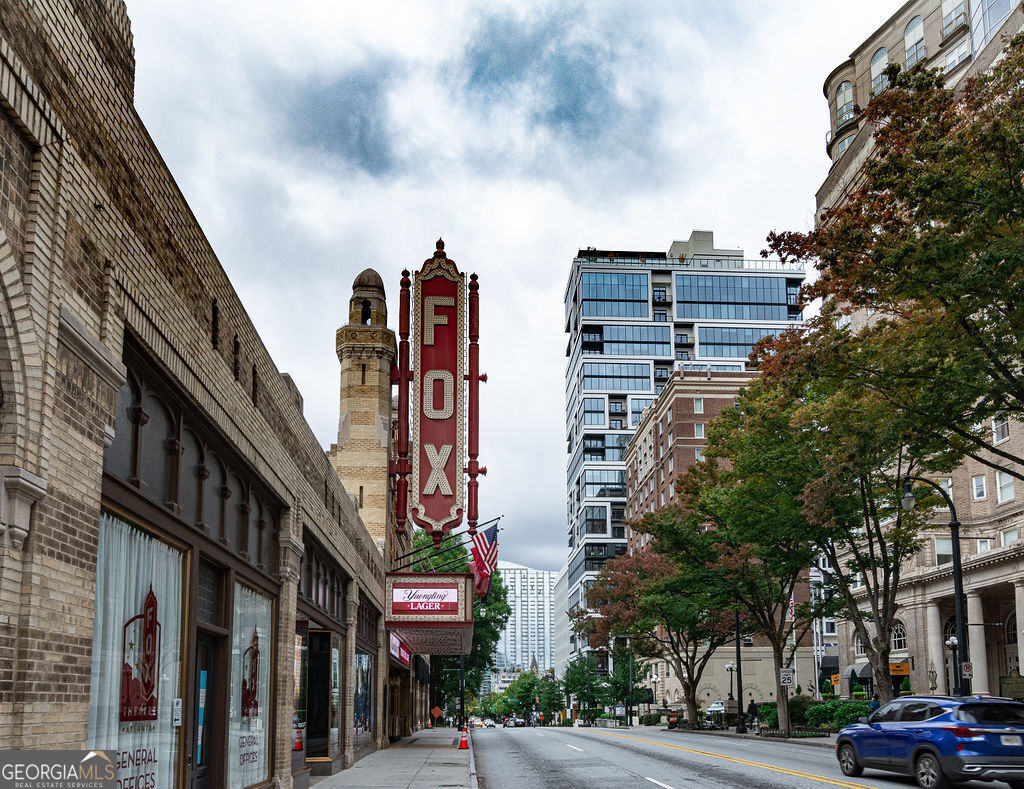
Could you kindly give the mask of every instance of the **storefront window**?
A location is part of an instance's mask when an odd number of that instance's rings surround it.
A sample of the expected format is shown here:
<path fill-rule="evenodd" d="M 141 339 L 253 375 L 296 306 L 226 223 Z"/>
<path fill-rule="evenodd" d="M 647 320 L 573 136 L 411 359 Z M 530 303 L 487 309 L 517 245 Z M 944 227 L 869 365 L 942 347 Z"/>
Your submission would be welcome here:
<path fill-rule="evenodd" d="M 372 740 L 374 726 L 373 657 L 369 654 L 357 650 L 355 657 L 354 727 L 354 748 L 359 748 L 369 744 Z"/>
<path fill-rule="evenodd" d="M 88 741 L 89 749 L 117 751 L 117 774 L 118 784 L 166 789 L 176 786 L 180 728 L 174 724 L 175 701 L 180 705 L 182 602 L 182 553 L 108 513 L 102 513 L 99 531 Z"/>
<path fill-rule="evenodd" d="M 231 670 L 228 747 L 228 786 L 244 787 L 269 778 L 270 714 L 270 679 L 272 604 L 269 598 L 236 582 L 234 593 L 234 615 L 232 627 Z"/>
<path fill-rule="evenodd" d="M 340 660 L 341 650 L 341 638 L 339 634 L 332 633 L 331 668 L 330 738 L 330 753 L 332 757 L 340 754 L 341 746 L 339 734 L 341 718 L 341 664 Z"/>

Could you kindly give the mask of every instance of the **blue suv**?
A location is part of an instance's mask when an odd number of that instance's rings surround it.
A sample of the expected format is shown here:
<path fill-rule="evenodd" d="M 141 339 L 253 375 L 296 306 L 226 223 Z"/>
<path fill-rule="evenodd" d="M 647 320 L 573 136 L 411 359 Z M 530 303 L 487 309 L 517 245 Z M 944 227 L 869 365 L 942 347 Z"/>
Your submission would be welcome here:
<path fill-rule="evenodd" d="M 911 696 L 897 699 L 840 731 L 836 743 L 836 752 L 841 770 L 846 776 L 857 777 L 866 767 L 912 775 L 921 789 L 942 789 L 952 782 L 975 780 L 1008 782 L 1012 789 L 1024 789 L 1024 704 L 1009 699 L 977 696 L 965 697 Z"/>

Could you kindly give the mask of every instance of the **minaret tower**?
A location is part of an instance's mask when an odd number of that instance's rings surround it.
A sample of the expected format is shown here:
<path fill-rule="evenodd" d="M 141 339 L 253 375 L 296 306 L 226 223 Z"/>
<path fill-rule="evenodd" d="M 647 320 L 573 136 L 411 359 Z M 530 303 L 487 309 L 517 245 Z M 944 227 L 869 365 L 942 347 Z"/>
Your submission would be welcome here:
<path fill-rule="evenodd" d="M 388 474 L 391 449 L 392 397 L 391 368 L 395 364 L 397 349 L 395 333 L 387 328 L 387 310 L 384 283 L 374 269 L 366 269 L 354 280 L 348 322 L 336 332 L 336 350 L 341 366 L 339 424 L 337 444 L 331 446 L 328 456 L 346 489 L 357 502 L 364 524 L 382 551 L 391 522 Z"/>

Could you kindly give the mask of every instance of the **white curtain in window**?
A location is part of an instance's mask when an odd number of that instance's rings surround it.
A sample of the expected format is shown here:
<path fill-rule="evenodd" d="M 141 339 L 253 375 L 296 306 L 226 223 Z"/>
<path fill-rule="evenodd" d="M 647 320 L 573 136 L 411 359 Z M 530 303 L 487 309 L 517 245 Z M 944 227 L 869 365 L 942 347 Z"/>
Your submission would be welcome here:
<path fill-rule="evenodd" d="M 269 752 L 270 686 L 272 603 L 269 598 L 237 582 L 234 589 L 234 615 L 232 628 L 231 679 L 228 745 L 228 786 L 243 787 L 265 780 L 269 777 Z"/>
<path fill-rule="evenodd" d="M 88 745 L 91 750 L 119 750 L 118 782 L 161 789 L 176 787 L 176 767 L 180 728 L 172 727 L 172 710 L 175 698 L 180 698 L 182 575 L 182 553 L 108 513 L 102 513 L 99 531 Z"/>

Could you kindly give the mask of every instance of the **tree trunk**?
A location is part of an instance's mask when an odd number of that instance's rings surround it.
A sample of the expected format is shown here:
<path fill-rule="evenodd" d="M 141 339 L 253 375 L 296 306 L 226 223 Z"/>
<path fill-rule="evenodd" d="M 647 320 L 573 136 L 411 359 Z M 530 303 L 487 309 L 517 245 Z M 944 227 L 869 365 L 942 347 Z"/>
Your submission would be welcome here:
<path fill-rule="evenodd" d="M 697 692 L 697 688 L 695 684 L 685 683 L 683 687 L 687 712 L 687 724 L 689 728 L 696 728 L 698 723 Z"/>
<path fill-rule="evenodd" d="M 893 688 L 892 678 L 889 668 L 889 649 L 882 652 L 876 652 L 870 649 L 867 656 L 872 668 L 872 673 L 875 686 L 875 691 L 879 697 L 880 704 L 885 704 L 897 696 Z"/>
<path fill-rule="evenodd" d="M 777 713 L 779 728 L 785 737 L 791 733 L 788 704 L 788 686 L 781 685 L 781 668 L 783 668 L 783 654 L 785 649 L 784 645 L 773 644 L 773 655 L 775 666 L 775 672 L 777 703 Z"/>

